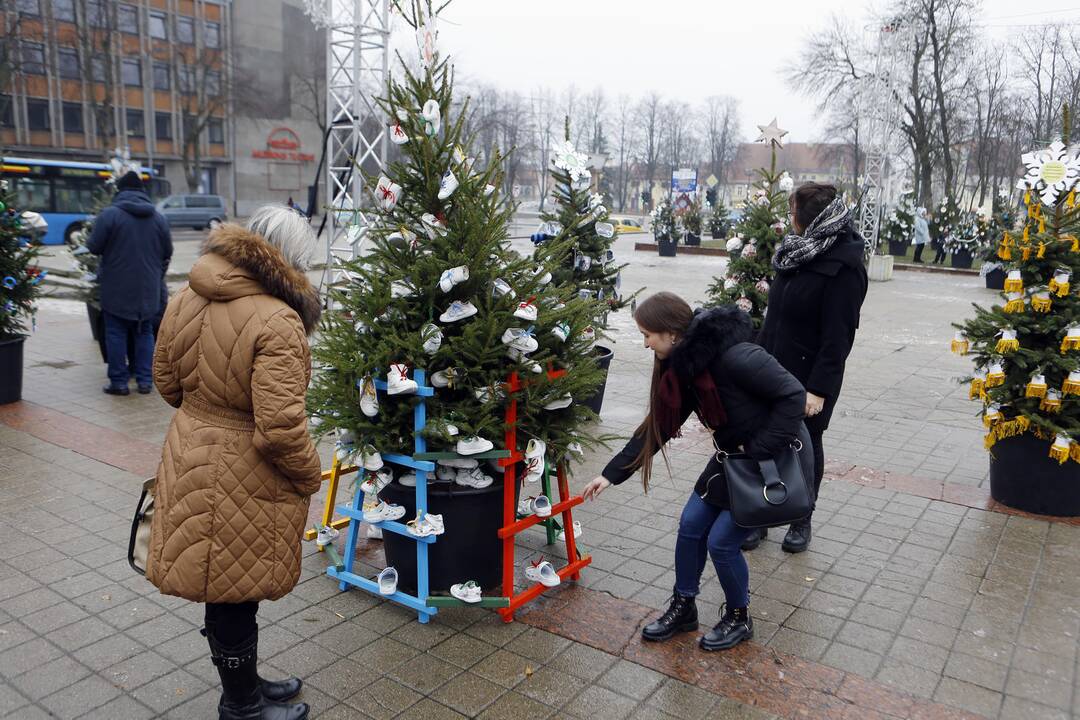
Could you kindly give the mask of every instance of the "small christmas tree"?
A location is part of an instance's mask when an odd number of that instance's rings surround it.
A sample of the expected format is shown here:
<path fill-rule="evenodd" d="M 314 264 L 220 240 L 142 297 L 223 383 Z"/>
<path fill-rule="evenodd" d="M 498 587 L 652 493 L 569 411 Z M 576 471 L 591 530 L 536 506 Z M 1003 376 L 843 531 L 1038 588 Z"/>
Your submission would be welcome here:
<path fill-rule="evenodd" d="M 689 204 L 685 210 L 678 214 L 686 233 L 700 238 L 702 227 L 702 207 L 700 198 L 696 196 L 692 196 Z"/>
<path fill-rule="evenodd" d="M 915 194 L 912 189 L 903 193 L 898 204 L 889 215 L 881 233 L 882 240 L 892 243 L 901 244 L 910 244 L 914 236 Z"/>
<path fill-rule="evenodd" d="M 1048 454 L 1063 464 L 1069 457 L 1080 463 L 1080 298 L 1071 288 L 1080 274 L 1080 211 L 1076 203 L 1076 185 L 1080 177 L 1080 154 L 1067 148 L 1069 123 L 1066 111 L 1063 139 L 1021 157 L 1028 173 L 1019 183 L 1027 210 L 1019 236 L 1007 231 L 1001 235 L 997 254 L 1007 270 L 1002 303 L 988 308 L 975 305 L 975 317 L 960 325 L 952 343 L 953 351 L 972 355 L 976 372 L 964 381 L 970 382 L 970 397 L 982 402 L 982 419 L 988 431 L 984 445 L 990 450 L 998 440 L 1030 432 L 1046 441 Z"/>
<path fill-rule="evenodd" d="M 566 117 L 565 142 L 556 148 L 551 163 L 550 172 L 554 182 L 555 211 L 541 214 L 542 225 L 536 236 L 541 241 L 534 258 L 543 263 L 552 239 L 555 245 L 569 243 L 570 252 L 563 252 L 564 260 L 552 267 L 553 285 L 559 288 L 569 288 L 585 297 L 594 298 L 605 303 L 606 309 L 596 320 L 599 325 L 606 326 L 606 312 L 621 309 L 627 302 L 620 295 L 622 265 L 616 263 L 612 247 L 617 233 L 601 194 L 589 194 L 591 178 L 585 155 L 576 151 L 569 140 L 569 117 Z"/>
<path fill-rule="evenodd" d="M 417 2 L 410 22 L 423 31 L 421 72 L 402 69 L 402 79 L 390 81 L 387 97 L 377 100 L 388 119 L 390 135 L 403 153 L 368 190 L 374 200 L 361 257 L 342 264 L 349 282 L 330 289 L 330 308 L 313 355 L 320 368 L 309 394 L 309 409 L 319 425 L 319 434 L 337 430 L 339 458 L 390 452 L 413 454 L 415 389 L 413 369 L 422 369 L 437 392 L 427 400 L 426 437 L 436 451 L 502 445 L 509 376 L 516 371 L 528 384 L 516 394 L 519 438 L 545 441 L 549 462 L 573 461 L 580 446 L 589 447 L 599 440 L 585 424 L 596 416 L 577 401 L 593 394 L 603 376 L 592 359 L 595 339 L 602 333 L 592 327 L 607 303 L 579 296 L 576 286 L 556 287 L 551 274 L 572 250 L 572 237 L 545 243 L 539 261 L 520 256 L 509 247 L 508 226 L 515 207 L 498 195 L 501 157 L 493 148 L 488 166 L 481 168 L 463 131 L 468 102 L 454 115 L 452 71 L 433 44 L 435 16 L 428 1 L 425 12 Z M 388 394 L 376 394 L 375 379 L 387 380 Z M 548 369 L 568 371 L 558 378 L 548 377 Z"/>
<path fill-rule="evenodd" d="M 13 205 L 14 198 L 6 181 L 0 181 L 0 341 L 9 340 L 24 335 L 34 326 L 35 301 L 39 293 L 39 284 L 47 272 L 33 265 L 39 252 L 38 247 L 32 242 L 35 231 Z"/>
<path fill-rule="evenodd" d="M 651 228 L 654 238 L 658 242 L 679 242 L 679 230 L 672 206 L 669 198 L 664 198 L 650 214 Z"/>
<path fill-rule="evenodd" d="M 776 148 L 780 143 L 773 139 L 770 167 L 758 169 L 760 178 L 748 200 L 742 219 L 736 228 L 736 235 L 726 243 L 730 258 L 725 276 L 715 280 L 708 290 L 711 304 L 734 304 L 750 314 L 756 328 L 761 326 L 768 300 L 769 287 L 774 275 L 772 260 L 777 242 L 783 237 L 787 229 L 788 195 L 793 188 L 793 183 L 788 173 L 778 174 L 776 166 Z"/>
<path fill-rule="evenodd" d="M 709 225 L 710 234 L 715 238 L 726 238 L 730 225 L 728 209 L 719 198 L 711 210 Z"/>

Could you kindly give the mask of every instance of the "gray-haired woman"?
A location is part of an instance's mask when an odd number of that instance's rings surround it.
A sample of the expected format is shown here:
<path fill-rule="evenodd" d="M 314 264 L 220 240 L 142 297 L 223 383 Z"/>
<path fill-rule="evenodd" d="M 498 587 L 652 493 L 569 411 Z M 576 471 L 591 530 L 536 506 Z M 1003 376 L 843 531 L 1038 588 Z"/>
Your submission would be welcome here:
<path fill-rule="evenodd" d="M 154 359 L 154 381 L 163 398 L 177 410 L 168 430 L 158 472 L 147 576 L 163 593 L 206 604 L 204 631 L 224 689 L 218 710 L 221 720 L 302 720 L 308 713 L 307 703 L 284 704 L 301 691 L 301 680 L 266 681 L 257 676 L 257 602 L 281 598 L 294 588 L 301 570 L 301 537 L 305 526 L 310 495 L 320 489 L 321 463 L 307 429 L 305 396 L 311 369 L 307 336 L 314 328 L 320 313 L 319 297 L 303 273 L 317 241 L 304 218 L 282 205 L 257 209 L 245 227 L 228 223 L 213 230 L 190 274 L 190 282 L 169 301 L 160 329 Z"/>

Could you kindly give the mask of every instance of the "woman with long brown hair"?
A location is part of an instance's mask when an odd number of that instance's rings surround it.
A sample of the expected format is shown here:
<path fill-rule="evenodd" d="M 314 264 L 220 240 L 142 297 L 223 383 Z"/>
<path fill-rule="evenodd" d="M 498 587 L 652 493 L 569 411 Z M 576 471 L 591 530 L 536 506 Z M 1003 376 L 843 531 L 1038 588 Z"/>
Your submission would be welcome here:
<path fill-rule="evenodd" d="M 711 556 L 726 599 L 719 623 L 701 638 L 700 645 L 705 651 L 728 649 L 753 636 L 753 623 L 749 613 L 749 569 L 739 547 L 752 530 L 735 525 L 729 508 L 722 464 L 723 453 L 742 451 L 759 460 L 773 457 L 798 437 L 808 447 L 810 440 L 801 422 L 806 400 L 803 386 L 770 355 L 751 341 L 753 330 L 749 315 L 731 305 L 695 312 L 680 296 L 662 291 L 641 302 L 633 315 L 647 347 L 655 353 L 648 414 L 627 444 L 584 489 L 583 496 L 592 500 L 612 484 L 620 484 L 639 469 L 647 492 L 655 453 L 660 449 L 668 460 L 663 447 L 671 437 L 677 436 L 683 423 L 694 411 L 712 432 L 716 451 L 698 479 L 681 515 L 675 551 L 676 582 L 670 606 L 662 616 L 641 631 L 645 640 L 666 640 L 681 631 L 693 631 L 699 627 L 695 600 L 707 558 Z M 810 473 L 808 454 L 802 455 L 806 473 Z"/>

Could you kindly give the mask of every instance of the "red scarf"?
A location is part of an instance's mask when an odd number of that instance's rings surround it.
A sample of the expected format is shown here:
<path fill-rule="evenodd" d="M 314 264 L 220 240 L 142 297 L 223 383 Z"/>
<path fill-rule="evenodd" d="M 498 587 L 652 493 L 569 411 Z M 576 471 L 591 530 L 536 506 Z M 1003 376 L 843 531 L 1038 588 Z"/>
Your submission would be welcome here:
<path fill-rule="evenodd" d="M 673 368 L 667 368 L 661 375 L 657 396 L 654 401 L 653 413 L 662 433 L 669 438 L 680 436 L 683 403 L 682 390 L 678 375 Z M 706 368 L 694 378 L 692 390 L 696 400 L 696 411 L 702 422 L 712 431 L 727 423 L 727 416 L 710 371 Z"/>

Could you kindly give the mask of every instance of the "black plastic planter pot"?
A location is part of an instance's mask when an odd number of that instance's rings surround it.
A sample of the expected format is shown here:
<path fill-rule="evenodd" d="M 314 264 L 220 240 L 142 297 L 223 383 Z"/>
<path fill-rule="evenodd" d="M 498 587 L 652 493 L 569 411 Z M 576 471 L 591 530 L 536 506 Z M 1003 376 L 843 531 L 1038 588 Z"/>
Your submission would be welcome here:
<path fill-rule="evenodd" d="M 718 231 L 712 231 L 710 232 L 712 240 L 713 239 L 722 239 L 723 235 Z"/>
<path fill-rule="evenodd" d="M 685 244 L 688 246 L 700 246 L 700 235 L 688 232 L 685 237 Z"/>
<path fill-rule="evenodd" d="M 971 251 L 967 250 L 959 250 L 952 253 L 951 258 L 951 267 L 958 269 L 968 269 L 972 267 L 973 259 L 973 255 Z"/>
<path fill-rule="evenodd" d="M 502 543 L 497 534 L 502 525 L 503 483 L 500 473 L 492 485 L 483 489 L 473 489 L 450 483 L 428 481 L 428 512 L 443 516 L 445 532 L 429 547 L 429 592 L 448 593 L 451 585 L 471 580 L 477 581 L 486 594 L 501 584 Z M 387 565 L 395 567 L 399 575 L 398 587 L 410 593 L 416 593 L 417 543 L 411 538 L 384 530 L 383 541 Z M 403 486 L 395 481 L 380 492 L 380 499 L 405 507 L 406 513 L 400 522 L 405 523 L 416 516 L 415 489 Z M 485 461 L 480 461 L 487 475 L 497 475 Z"/>
<path fill-rule="evenodd" d="M 1006 273 L 1004 269 L 995 269 L 986 273 L 985 278 L 985 287 L 988 289 L 1002 290 L 1004 285 L 1004 281 L 1006 277 Z"/>
<path fill-rule="evenodd" d="M 596 346 L 594 350 L 596 354 L 596 361 L 603 373 L 603 380 L 593 395 L 583 400 L 582 404 L 589 408 L 598 415 L 600 414 L 606 387 L 608 372 L 613 356 L 613 350 L 604 346 Z"/>
<path fill-rule="evenodd" d="M 669 239 L 657 239 L 658 253 L 660 257 L 676 257 L 676 252 L 677 242 Z"/>
<path fill-rule="evenodd" d="M 997 441 L 991 450 L 990 469 L 990 488 L 993 499 L 1005 505 L 1027 512 L 1046 515 L 1075 517 L 1080 515 L 1080 465 L 1071 459 L 1061 464 L 1049 457 L 1050 441 L 1037 439 L 1033 434 L 1026 433 Z"/>
<path fill-rule="evenodd" d="M 21 399 L 23 375 L 23 348 L 26 337 L 21 336 L 0 340 L 0 405 L 20 401 Z"/>
<path fill-rule="evenodd" d="M 888 243 L 890 255 L 902 257 L 905 256 L 910 245 L 906 241 L 900 240 L 890 240 Z"/>

